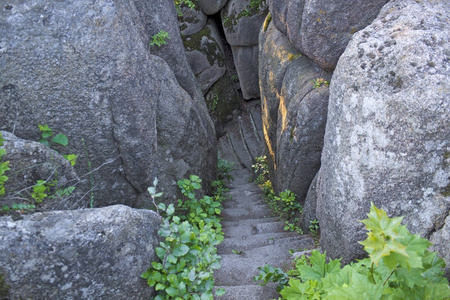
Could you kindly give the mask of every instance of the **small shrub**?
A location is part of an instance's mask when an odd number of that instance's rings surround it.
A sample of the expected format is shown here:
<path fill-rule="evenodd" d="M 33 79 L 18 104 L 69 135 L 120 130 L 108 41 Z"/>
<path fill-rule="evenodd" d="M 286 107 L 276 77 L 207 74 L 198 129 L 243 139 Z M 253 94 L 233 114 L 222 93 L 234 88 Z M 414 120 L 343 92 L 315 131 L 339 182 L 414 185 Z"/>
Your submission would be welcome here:
<path fill-rule="evenodd" d="M 169 33 L 163 30 L 152 36 L 152 41 L 150 42 L 150 46 L 154 46 L 155 45 L 159 47 L 160 47 L 167 44 L 167 40 L 170 39 Z"/>
<path fill-rule="evenodd" d="M 323 78 L 318 78 L 316 79 L 311 81 L 313 85 L 313 87 L 314 89 L 319 88 L 324 85 L 328 86 L 330 82 L 328 81 Z"/>
<path fill-rule="evenodd" d="M 157 179 L 153 182 L 153 186 L 148 188 L 149 193 L 158 211 L 164 215 L 161 228 L 157 233 L 165 240 L 160 242 L 160 246 L 155 248 L 156 254 L 160 261 L 151 262 L 151 267 L 141 275 L 150 286 L 154 286 L 157 293 L 156 300 L 173 299 L 192 299 L 196 300 L 213 299 L 213 287 L 214 283 L 213 272 L 220 267 L 220 257 L 217 253 L 217 246 L 224 238 L 220 221 L 220 215 L 222 208 L 221 203 L 227 190 L 224 186 L 224 180 L 217 180 L 213 182 L 214 193 L 213 197 L 205 196 L 201 199 L 197 199 L 196 191 L 200 189 L 202 180 L 197 175 L 192 175 L 187 179 L 178 180 L 178 184 L 184 197 L 178 201 L 177 212 L 173 204 L 167 206 L 162 203 L 156 206 L 156 199 L 162 196 L 162 193 L 156 193 Z M 218 160 L 223 166 L 218 168 L 222 178 L 227 178 L 226 173 L 231 170 L 231 164 Z M 225 293 L 225 289 L 217 289 L 214 294 L 219 297 Z"/>
<path fill-rule="evenodd" d="M 196 0 L 192 1 L 193 0 L 174 0 L 174 3 L 177 11 L 177 15 L 180 17 L 184 15 L 182 14 L 181 10 L 181 6 L 184 5 L 188 6 L 191 9 L 195 9 L 196 5 L 196 3 L 195 5 Z"/>
<path fill-rule="evenodd" d="M 295 268 L 287 272 L 289 278 L 287 285 L 285 276 L 266 275 L 268 267 L 262 270 L 255 280 L 272 280 L 285 286 L 280 290 L 281 297 L 288 300 L 307 299 L 374 299 L 450 299 L 450 289 L 447 280 L 444 275 L 445 262 L 434 253 L 427 250 L 431 243 L 417 235 L 411 234 L 406 227 L 401 225 L 402 218 L 389 218 L 384 210 L 378 209 L 373 203 L 367 219 L 362 221 L 368 230 L 367 239 L 361 243 L 368 254 L 368 258 L 346 265 L 342 269 L 340 259 L 327 261 L 326 254 L 321 254 L 318 250 L 313 250 L 310 257 L 303 256 L 295 261 Z M 271 274 L 276 274 L 272 270 Z"/>

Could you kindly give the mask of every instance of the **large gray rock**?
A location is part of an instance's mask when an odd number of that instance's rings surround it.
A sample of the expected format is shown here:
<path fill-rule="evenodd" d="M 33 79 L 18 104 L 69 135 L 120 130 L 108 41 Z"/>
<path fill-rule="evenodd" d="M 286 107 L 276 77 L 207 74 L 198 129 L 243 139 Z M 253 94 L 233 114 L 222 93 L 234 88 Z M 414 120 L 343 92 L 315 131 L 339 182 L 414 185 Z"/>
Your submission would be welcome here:
<path fill-rule="evenodd" d="M 172 0 L 134 0 L 145 28 L 147 46 L 152 36 L 163 30 L 169 34 L 170 38 L 165 45 L 160 47 L 154 46 L 150 47 L 151 53 L 163 58 L 173 71 L 179 84 L 189 95 L 191 99 L 187 99 L 182 93 L 172 98 L 166 97 L 158 102 L 157 116 L 158 146 L 158 176 L 161 180 L 161 187 L 165 192 L 166 201 L 174 202 L 178 188 L 176 184 L 177 180 L 195 173 L 202 178 L 207 192 L 210 192 L 210 182 L 214 180 L 217 162 L 216 136 L 213 122 L 210 117 L 200 86 L 190 67 L 184 51 L 184 47 L 178 25 L 176 10 Z M 140 195 L 138 202 L 139 207 L 150 201 L 145 193 Z M 174 93 L 179 89 L 174 88 Z M 196 151 L 192 152 L 195 147 Z"/>
<path fill-rule="evenodd" d="M 226 124 L 233 118 L 233 114 L 239 107 L 239 95 L 236 89 L 235 84 L 232 80 L 228 72 L 227 72 L 214 84 L 205 96 L 211 115 L 215 123 L 216 131 L 218 136 L 222 136 L 225 124 Z"/>
<path fill-rule="evenodd" d="M 140 276 L 156 258 L 154 248 L 159 242 L 157 234 L 160 224 L 160 217 L 151 210 L 137 210 L 121 205 L 106 207 L 105 208 L 47 212 L 24 216 L 19 220 L 14 220 L 10 217 L 0 217 L 0 277 L 4 277 L 5 284 L 10 287 L 7 299 L 86 299 L 147 299 L 154 295 L 153 291 Z"/>
<path fill-rule="evenodd" d="M 232 46 L 250 46 L 258 44 L 258 34 L 268 12 L 268 7 L 264 6 L 260 8 L 253 8 L 250 6 L 251 0 L 229 0 L 226 6 L 221 11 L 221 17 L 227 42 Z"/>
<path fill-rule="evenodd" d="M 171 1 L 148 1 L 140 4 L 139 10 L 153 2 L 151 20 L 160 20 L 159 24 L 176 31 L 171 40 L 179 51 L 171 53 L 184 58 L 185 64 L 178 58 L 179 68 L 172 66 L 177 78 L 164 60 L 149 54 L 149 25 L 144 22 L 147 15 L 139 12 L 135 5 L 138 1 L 115 1 L 111 0 L 95 3 L 83 0 L 59 2 L 40 0 L 32 2 L 13 1 L 0 11 L 1 40 L 0 73 L 0 128 L 8 130 L 25 139 L 36 140 L 39 136 L 36 124 L 48 124 L 54 131 L 66 134 L 69 138 L 68 152 L 80 155 L 76 168 L 80 177 L 94 169 L 93 177 L 83 189 L 87 192 L 93 186 L 96 206 L 118 203 L 133 205 L 143 205 L 148 201 L 146 188 L 152 183 L 155 176 L 165 175 L 165 181 L 160 181 L 161 188 L 174 197 L 175 181 L 186 174 L 176 169 L 181 160 L 187 173 L 196 173 L 207 181 L 213 177 L 216 157 L 214 128 L 196 80 L 187 64 L 175 16 L 170 15 L 176 11 Z M 194 146 L 197 150 L 194 156 L 191 151 Z M 184 85 L 188 94 L 179 86 Z M 169 15 L 175 19 L 163 19 Z M 136 203 L 138 197 L 145 198 Z M 165 172 L 172 167 L 172 173 Z M 86 206 L 90 200 L 85 197 Z"/>
<path fill-rule="evenodd" d="M 182 15 L 178 17 L 178 19 L 180 30 L 182 36 L 186 36 L 194 34 L 198 32 L 205 26 L 208 19 L 207 15 L 203 13 L 199 6 L 197 4 L 193 10 L 184 4 L 181 9 Z"/>
<path fill-rule="evenodd" d="M 4 140 L 2 148 L 6 149 L 6 154 L 2 160 L 9 161 L 9 169 L 5 174 L 8 178 L 4 185 L 6 193 L 3 197 L 0 197 L 0 207 L 6 205 L 10 207 L 15 203 L 32 204 L 38 206 L 38 209 L 54 210 L 71 209 L 80 208 L 80 204 L 73 200 L 79 200 L 81 197 L 80 193 L 75 192 L 74 194 L 55 197 L 56 189 L 63 189 L 71 186 L 76 187 L 80 182 L 79 178 L 68 160 L 54 150 L 40 143 L 21 139 L 9 132 L 1 131 L 0 132 Z M 50 183 L 56 180 L 57 185 L 47 192 L 48 196 L 45 200 L 38 204 L 31 197 L 31 193 L 38 180 L 43 180 Z"/>
<path fill-rule="evenodd" d="M 269 166 L 273 171 L 274 176 L 272 180 L 276 192 L 281 192 L 288 189 L 298 195 L 298 200 L 303 203 L 312 180 L 319 169 L 326 121 L 329 90 L 326 83 L 314 89 L 314 82 L 320 78 L 327 81 L 331 77 L 305 56 L 299 53 L 282 33 L 271 22 L 266 31 L 262 30 L 260 36 L 260 75 L 261 95 L 266 153 L 268 157 Z"/>
<path fill-rule="evenodd" d="M 258 55 L 259 53 L 259 48 L 258 44 L 253 46 L 246 46 L 242 47 L 238 46 L 232 46 L 232 52 L 239 80 L 243 98 L 247 100 L 260 98 L 259 81 L 258 73 L 259 63 Z"/>
<path fill-rule="evenodd" d="M 195 34 L 183 37 L 183 41 L 186 54 L 189 64 L 196 77 L 198 82 L 201 86 L 202 92 L 205 94 L 211 87 L 218 80 L 225 74 L 226 70 L 223 45 L 218 31 L 217 26 L 213 20 L 209 20 L 202 30 Z"/>
<path fill-rule="evenodd" d="M 258 79 L 258 37 L 260 29 L 268 12 L 268 7 L 265 5 L 261 7 L 251 7 L 251 0 L 230 0 L 221 12 L 221 17 L 224 30 L 227 41 L 232 47 L 234 61 L 244 99 L 248 100 L 260 97 Z"/>
<path fill-rule="evenodd" d="M 198 0 L 198 4 L 201 8 L 204 13 L 208 15 L 212 15 L 220 11 L 225 4 L 226 4 L 228 0 Z"/>
<path fill-rule="evenodd" d="M 377 0 L 369 1 L 347 0 L 336 1 L 322 0 L 269 0 L 269 6 L 274 19 L 274 23 L 281 32 L 285 33 L 298 50 L 306 55 L 317 63 L 323 68 L 328 69 L 334 69 L 339 58 L 353 34 L 368 25 L 377 15 L 382 7 L 389 0 Z"/>
<path fill-rule="evenodd" d="M 331 76 L 323 71 L 314 63 L 304 55 L 294 60 L 288 67 L 284 75 L 279 101 L 279 106 L 277 124 L 276 149 L 276 166 L 274 187 L 276 192 L 281 192 L 288 188 L 297 195 L 297 200 L 303 204 L 312 181 L 320 166 L 327 115 L 329 88 L 325 82 L 314 88 L 314 84 L 319 85 L 318 80 L 329 82 Z"/>
<path fill-rule="evenodd" d="M 404 216 L 410 231 L 432 240 L 435 249 L 449 262 L 449 251 L 450 169 L 450 91 L 449 61 L 450 57 L 450 7 L 445 2 L 397 0 L 386 5 L 373 23 L 355 35 L 339 61 L 331 82 L 329 109 L 321 168 L 317 186 L 317 215 L 321 228 L 321 246 L 333 257 L 342 257 L 345 262 L 364 254 L 362 247 L 356 242 L 365 239 L 364 225 L 357 221 L 366 218 L 371 202 L 387 211 L 390 216 Z"/>
<path fill-rule="evenodd" d="M 32 3 L 20 1 L 10 1 L 8 8 L 0 11 L 2 53 L 0 59 L 0 103 L 1 107 L 0 128 L 15 132 L 17 136 L 31 140 L 38 140 L 37 124 L 48 124 L 54 131 L 66 134 L 69 138 L 68 152 L 80 155 L 76 169 L 81 176 L 89 172 L 89 161 L 94 169 L 107 162 L 111 162 L 92 173 L 96 205 L 124 202 L 132 204 L 137 194 L 147 186 L 155 175 L 156 133 L 156 103 L 148 100 L 153 98 L 158 99 L 162 93 L 174 93 L 175 79 L 171 79 L 172 85 L 159 84 L 159 92 L 154 88 L 162 79 L 162 74 L 170 74 L 170 70 L 161 59 L 150 56 L 141 39 L 138 15 L 129 1 L 121 2 L 116 5 L 113 1 L 104 1 L 101 5 L 85 1 L 72 1 L 58 2 L 39 0 Z"/>

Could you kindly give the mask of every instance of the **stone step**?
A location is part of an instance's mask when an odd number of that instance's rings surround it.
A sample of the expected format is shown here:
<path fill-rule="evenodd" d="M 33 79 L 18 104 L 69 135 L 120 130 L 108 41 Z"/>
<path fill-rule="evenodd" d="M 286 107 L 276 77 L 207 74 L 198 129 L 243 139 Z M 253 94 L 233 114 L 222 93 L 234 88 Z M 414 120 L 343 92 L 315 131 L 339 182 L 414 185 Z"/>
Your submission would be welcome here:
<path fill-rule="evenodd" d="M 258 219 L 272 216 L 272 211 L 266 207 L 262 205 L 257 205 L 259 206 L 244 208 L 226 208 L 222 210 L 221 215 L 224 221 L 229 221 L 247 219 Z"/>
<path fill-rule="evenodd" d="M 253 121 L 249 115 L 244 115 L 238 118 L 238 122 L 240 129 L 241 134 L 249 152 L 250 152 L 254 164 L 255 161 L 254 158 L 260 155 L 261 149 L 260 139 L 254 129 L 255 125 Z"/>
<path fill-rule="evenodd" d="M 239 126 L 237 126 L 236 130 L 227 133 L 226 136 L 228 139 L 233 150 L 238 158 L 238 162 L 242 164 L 243 167 L 248 169 L 251 170 L 251 167 L 253 163 L 253 158 L 249 152 L 244 140 L 243 139 L 239 129 Z"/>
<path fill-rule="evenodd" d="M 310 249 L 314 245 L 312 240 L 309 239 L 299 238 L 298 234 L 290 232 L 283 233 L 277 233 L 249 236 L 229 238 L 225 238 L 223 242 L 218 247 L 218 254 L 236 254 L 235 252 L 241 255 L 252 255 L 264 251 L 266 246 L 274 246 L 279 248 L 279 249 L 297 252 Z"/>
<path fill-rule="evenodd" d="M 243 227 L 247 226 L 251 226 L 255 224 L 263 224 L 268 223 L 277 222 L 280 220 L 276 217 L 264 217 L 266 218 L 256 219 L 249 219 L 237 220 L 227 221 L 223 220 L 221 223 L 223 228 L 231 228 L 239 226 L 243 226 Z M 270 233 L 268 232 L 259 232 L 262 233 Z"/>
<path fill-rule="evenodd" d="M 231 225 L 222 225 L 223 230 L 225 234 L 225 237 L 234 238 L 249 236 L 269 234 L 280 233 L 285 233 L 284 229 L 285 223 L 281 221 L 258 223 L 259 219 L 249 219 L 252 221 L 244 223 L 244 220 L 234 225 L 230 224 Z"/>
<path fill-rule="evenodd" d="M 215 296 L 214 299 L 219 300 L 262 300 L 277 299 L 280 295 L 276 291 L 276 286 L 272 284 L 266 286 L 252 285 L 230 286 L 216 286 L 215 289 L 222 288 L 226 291 L 225 295 L 218 297 Z"/>

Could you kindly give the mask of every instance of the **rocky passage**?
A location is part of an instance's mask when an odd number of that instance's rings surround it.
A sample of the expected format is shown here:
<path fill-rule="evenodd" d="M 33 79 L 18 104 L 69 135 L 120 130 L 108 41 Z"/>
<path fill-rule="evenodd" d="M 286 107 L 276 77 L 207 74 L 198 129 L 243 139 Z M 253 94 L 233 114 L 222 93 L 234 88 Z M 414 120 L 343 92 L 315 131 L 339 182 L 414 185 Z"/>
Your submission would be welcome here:
<path fill-rule="evenodd" d="M 263 287 L 253 281 L 253 277 L 258 274 L 257 268 L 268 264 L 279 267 L 287 267 L 292 260 L 289 250 L 301 250 L 314 247 L 314 241 L 308 237 L 303 237 L 291 232 L 283 231 L 284 223 L 273 217 L 272 213 L 263 200 L 263 196 L 259 187 L 251 181 L 251 170 L 252 158 L 258 155 L 258 147 L 261 136 L 261 124 L 256 120 L 261 120 L 258 107 L 253 106 L 228 129 L 228 134 L 220 139 L 220 150 L 222 157 L 234 163 L 234 180 L 230 186 L 230 198 L 224 202 L 223 217 L 222 221 L 225 238 L 218 248 L 218 252 L 222 257 L 222 268 L 215 273 L 216 287 L 222 287 L 226 290 L 226 294 L 216 299 L 251 299 L 258 300 L 279 298 L 274 285 Z"/>

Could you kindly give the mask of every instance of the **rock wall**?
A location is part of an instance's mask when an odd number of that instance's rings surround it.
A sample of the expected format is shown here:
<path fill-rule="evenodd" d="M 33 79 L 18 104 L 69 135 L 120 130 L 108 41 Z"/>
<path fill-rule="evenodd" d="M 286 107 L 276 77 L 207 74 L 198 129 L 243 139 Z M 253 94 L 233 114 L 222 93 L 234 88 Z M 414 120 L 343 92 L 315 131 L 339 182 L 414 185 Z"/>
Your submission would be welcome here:
<path fill-rule="evenodd" d="M 314 87 L 315 82 L 320 79 L 329 81 L 330 75 L 319 67 L 308 58 L 297 51 L 284 34 L 279 31 L 269 19 L 266 19 L 267 27 L 263 28 L 260 34 L 260 67 L 259 71 L 261 91 L 263 125 L 265 140 L 265 151 L 271 171 L 275 192 L 281 192 L 288 188 L 299 196 L 298 200 L 303 202 L 313 178 L 320 167 L 320 159 L 326 120 L 328 100 L 328 86 L 325 82 L 320 86 Z"/>
<path fill-rule="evenodd" d="M 379 12 L 381 8 L 389 0 L 373 0 L 369 1 L 347 0 L 330 1 L 328 0 L 269 0 L 269 4 L 275 26 L 288 37 L 289 40 L 297 50 L 306 55 L 324 69 L 332 70 L 336 65 L 339 58 L 353 34 L 366 26 L 372 22 Z"/>
<path fill-rule="evenodd" d="M 95 195 L 95 206 L 123 203 L 128 205 L 151 207 L 146 190 L 156 176 L 160 177 L 160 187 L 172 202 L 176 196 L 176 180 L 193 173 L 201 176 L 206 185 L 214 177 L 216 162 L 215 132 L 203 96 L 187 63 L 178 29 L 173 2 L 169 0 L 153 1 L 104 1 L 100 3 L 85 1 L 72 1 L 58 2 L 40 0 L 36 1 L 10 1 L 0 12 L 0 25 L 2 29 L 0 56 L 0 128 L 14 132 L 17 136 L 31 140 L 37 140 L 39 136 L 37 124 L 48 124 L 53 130 L 66 134 L 69 138 L 68 152 L 80 155 L 75 169 L 81 177 L 94 169 L 92 182 L 84 187 L 85 193 L 93 187 Z M 148 47 L 151 36 L 158 29 L 170 31 L 170 44 L 157 49 Z M 150 52 L 160 55 L 165 61 Z"/>
<path fill-rule="evenodd" d="M 19 221 L 8 217 L 0 217 L 0 278 L 2 277 L 7 288 L 6 299 L 148 299 L 155 293 L 140 276 L 156 258 L 154 247 L 158 242 L 157 230 L 161 221 L 157 214 L 149 210 L 137 210 L 121 205 L 117 205 L 104 208 L 46 212 L 23 216 Z"/>
<path fill-rule="evenodd" d="M 200 82 L 207 81 L 211 83 L 218 82 L 219 78 L 218 68 L 213 65 L 222 63 L 221 59 L 216 56 L 214 62 L 211 61 L 211 49 L 203 49 L 206 42 L 210 46 L 217 43 L 219 47 L 222 42 L 214 38 L 216 42 L 198 41 L 198 36 L 207 37 L 211 41 L 210 35 L 216 36 L 216 32 L 220 34 L 222 38 L 231 48 L 233 67 L 228 68 L 228 74 L 237 77 L 233 81 L 239 80 L 239 85 L 243 98 L 248 100 L 259 98 L 258 69 L 258 33 L 268 11 L 267 6 L 264 1 L 238 0 L 203 1 L 199 0 L 194 10 L 184 6 L 182 10 L 183 14 L 180 18 L 180 26 L 188 53 L 190 64 Z M 202 63 L 202 67 L 197 65 L 200 54 L 208 57 L 209 66 Z M 211 30 L 211 33 L 201 35 L 200 30 Z M 203 93 L 211 86 L 202 84 Z M 209 19 L 208 24 L 209 29 L 202 27 L 206 23 L 205 19 Z M 206 74 L 213 72 L 215 76 L 206 78 Z M 223 28 L 218 31 L 210 26 L 218 26 Z M 197 58 L 193 57 L 193 49 L 200 53 L 195 53 Z M 234 102 L 226 104 L 228 105 L 237 106 Z M 227 87 L 228 91 L 233 93 L 231 89 Z M 207 100 L 211 97 L 206 95 Z M 224 111 L 218 114 L 223 115 Z M 227 54 L 224 59 L 228 59 Z"/>
<path fill-rule="evenodd" d="M 450 8 L 445 2 L 397 0 L 387 4 L 372 24 L 355 34 L 339 61 L 331 81 L 330 99 L 321 168 L 317 184 L 317 215 L 321 228 L 321 246 L 333 257 L 343 257 L 343 261 L 347 262 L 364 254 L 362 248 L 357 242 L 365 238 L 364 225 L 356 220 L 364 219 L 369 210 L 371 201 L 384 209 L 392 216 L 404 216 L 409 230 L 431 240 L 434 244 L 433 248 L 450 264 L 449 250 L 450 172 L 449 156 L 450 146 L 450 78 L 449 73 L 450 49 Z"/>

